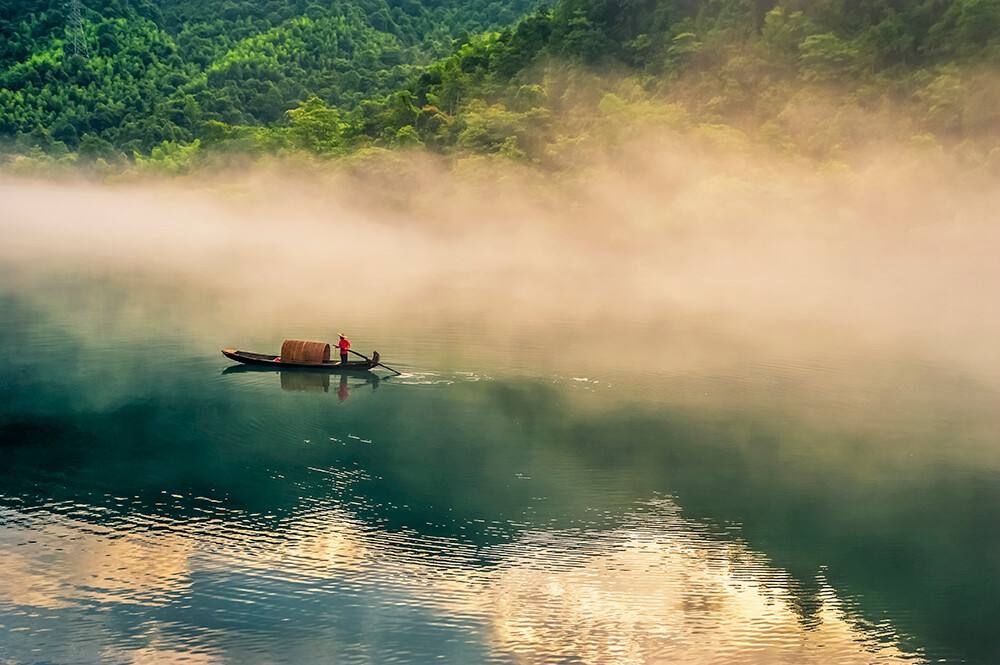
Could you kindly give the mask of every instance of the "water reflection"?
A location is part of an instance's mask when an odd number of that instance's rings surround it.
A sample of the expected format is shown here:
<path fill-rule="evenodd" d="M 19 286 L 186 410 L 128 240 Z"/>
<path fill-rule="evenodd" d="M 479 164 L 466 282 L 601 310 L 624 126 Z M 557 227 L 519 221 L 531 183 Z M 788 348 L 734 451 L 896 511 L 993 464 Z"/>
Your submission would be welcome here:
<path fill-rule="evenodd" d="M 321 374 L 286 372 L 279 372 L 281 389 L 286 391 L 301 392 L 318 391 L 325 392 L 329 392 L 330 382 L 330 375 L 325 373 Z M 346 385 L 347 376 L 341 376 L 341 382 Z"/>
<path fill-rule="evenodd" d="M 374 372 L 338 372 L 334 370 L 280 370 L 264 367 L 257 367 L 246 365 L 234 365 L 224 369 L 221 374 L 227 376 L 243 374 L 279 374 L 281 390 L 293 392 L 330 392 L 331 376 L 338 377 L 336 392 L 339 401 L 343 402 L 349 398 L 351 390 L 369 386 L 374 390 L 378 388 L 383 378 Z"/>
<path fill-rule="evenodd" d="M 412 382 L 345 377 L 351 398 L 377 390 L 378 399 L 333 400 L 321 378 L 220 369 L 215 343 L 194 354 L 197 340 L 130 343 L 98 339 L 82 350 L 55 325 L 14 304 L 7 308 L 0 343 L 19 352 L 0 359 L 0 526 L 0 659 L 90 662 L 151 659 L 231 660 L 375 662 L 567 662 L 872 663 L 918 659 L 991 663 L 996 655 L 998 572 L 996 413 L 988 401 L 936 399 L 930 409 L 881 400 L 874 416 L 850 394 L 835 391 L 826 411 L 803 409 L 800 394 L 781 386 L 788 375 L 770 374 L 761 392 L 744 377 L 669 377 L 630 390 L 622 376 L 584 381 L 454 374 Z"/>
<path fill-rule="evenodd" d="M 481 550 L 455 541 L 373 529 L 339 507 L 317 501 L 263 534 L 219 504 L 204 504 L 204 518 L 193 525 L 132 517 L 150 529 L 88 533 L 93 527 L 62 515 L 58 505 L 5 532 L 5 544 L 17 544 L 3 561 L 0 594 L 13 609 L 5 618 L 7 633 L 25 633 L 55 661 L 74 653 L 126 657 L 168 647 L 171 654 L 291 662 L 320 660 L 324 649 L 335 648 L 351 662 L 419 662 L 444 657 L 466 662 L 681 662 L 897 663 L 913 657 L 900 651 L 891 625 L 861 627 L 835 592 L 823 579 L 813 622 L 804 626 L 788 575 L 738 541 L 721 541 L 685 518 L 671 501 L 662 499 L 620 516 L 622 525 L 610 531 L 528 530 L 514 542 Z M 48 639 L 38 626 L 60 625 L 70 616 L 71 631 Z M 404 626 L 408 635 L 393 638 L 392 632 Z M 496 563 L 485 567 L 478 562 L 484 555 Z M 64 547 L 64 538 L 77 538 L 74 547 Z"/>

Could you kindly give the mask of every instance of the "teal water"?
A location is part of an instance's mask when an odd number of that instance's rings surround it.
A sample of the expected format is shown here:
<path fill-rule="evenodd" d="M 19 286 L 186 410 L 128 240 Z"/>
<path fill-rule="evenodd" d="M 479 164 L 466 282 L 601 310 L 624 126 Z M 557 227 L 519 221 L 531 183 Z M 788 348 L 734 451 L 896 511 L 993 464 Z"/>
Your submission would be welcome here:
<path fill-rule="evenodd" d="M 544 364 L 526 341 L 496 350 L 456 323 L 429 330 L 372 313 L 350 331 L 360 349 L 375 346 L 405 374 L 394 378 L 235 371 L 217 349 L 231 344 L 265 352 L 280 345 L 282 322 L 270 321 L 245 341 L 219 331 L 216 320 L 188 327 L 197 297 L 67 280 L 0 292 L 0 663 L 194 662 L 343 663 L 1000 663 L 1000 456 L 996 383 L 910 356 L 767 354 L 704 370 L 649 363 Z M 289 336 L 322 334 L 288 325 Z"/>

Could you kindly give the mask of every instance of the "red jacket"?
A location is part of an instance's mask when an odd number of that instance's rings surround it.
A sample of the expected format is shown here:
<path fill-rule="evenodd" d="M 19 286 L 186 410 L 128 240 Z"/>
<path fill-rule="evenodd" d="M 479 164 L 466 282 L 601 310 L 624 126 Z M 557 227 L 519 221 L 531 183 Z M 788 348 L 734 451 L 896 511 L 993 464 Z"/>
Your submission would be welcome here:
<path fill-rule="evenodd" d="M 340 350 L 341 355 L 346 355 L 350 347 L 350 342 L 345 338 L 339 340 L 338 346 Z"/>

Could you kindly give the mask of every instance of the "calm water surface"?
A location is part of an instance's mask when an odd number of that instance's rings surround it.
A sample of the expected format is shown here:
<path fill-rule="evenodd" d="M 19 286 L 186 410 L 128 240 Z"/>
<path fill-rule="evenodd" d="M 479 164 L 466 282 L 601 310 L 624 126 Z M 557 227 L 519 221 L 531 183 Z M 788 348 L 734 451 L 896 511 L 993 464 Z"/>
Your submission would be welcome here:
<path fill-rule="evenodd" d="M 1000 663 L 1000 461 L 996 385 L 911 358 L 754 356 L 725 370 L 675 371 L 651 363 L 639 369 L 542 368 L 481 345 L 461 326 L 400 332 L 390 317 L 373 314 L 350 330 L 359 348 L 377 345 L 405 376 L 388 379 L 234 370 L 217 349 L 231 344 L 262 352 L 277 348 L 283 335 L 332 336 L 336 330 L 283 330 L 272 322 L 251 339 L 231 339 L 218 329 L 184 328 L 170 299 L 68 281 L 57 288 L 0 292 L 0 663 L 194 662 L 347 663 Z"/>

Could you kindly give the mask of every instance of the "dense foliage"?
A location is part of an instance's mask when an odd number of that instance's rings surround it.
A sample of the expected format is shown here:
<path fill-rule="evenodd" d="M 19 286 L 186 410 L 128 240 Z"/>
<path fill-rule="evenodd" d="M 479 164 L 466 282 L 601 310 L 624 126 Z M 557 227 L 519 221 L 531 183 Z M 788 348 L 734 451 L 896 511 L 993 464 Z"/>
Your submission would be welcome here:
<path fill-rule="evenodd" d="M 200 135 L 208 121 L 260 125 L 282 121 L 285 112 L 313 95 L 329 104 L 352 106 L 364 97 L 377 96 L 399 88 L 415 67 L 451 50 L 453 39 L 497 25 L 512 23 L 529 5 L 528 0 L 434 0 L 422 3 L 415 0 L 356 0 L 328 2 L 227 0 L 222 3 L 202 3 L 191 0 L 90 0 L 84 3 L 81 24 L 73 24 L 67 4 L 58 0 L 0 0 L 0 136 L 16 137 L 21 148 L 37 146 L 49 151 L 77 150 L 86 155 L 145 152 L 165 140 L 187 142 Z"/>
<path fill-rule="evenodd" d="M 1000 142 L 1000 0 L 559 0 L 552 11 L 539 11 L 506 30 L 473 38 L 450 56 L 428 67 L 414 84 L 385 103 L 412 102 L 411 123 L 426 144 L 498 151 L 544 159 L 563 132 L 605 133 L 624 123 L 649 120 L 684 129 L 720 130 L 731 138 L 744 131 L 800 151 L 827 158 L 851 143 L 878 136 L 891 124 L 899 135 L 955 144 L 973 138 L 988 150 Z M 399 112 L 374 125 L 364 118 L 360 129 L 372 138 L 387 137 L 406 128 Z M 601 78 L 580 72 L 612 72 Z"/>
<path fill-rule="evenodd" d="M 512 19 L 531 3 L 353 1 L 344 5 L 226 2 L 219 6 L 167 1 L 129 6 L 111 1 L 89 9 L 85 29 L 90 58 L 69 54 L 64 16 L 54 4 L 21 2 L 13 19 L 9 0 L 0 0 L 3 33 L 15 35 L 0 51 L 0 135 L 17 136 L 21 149 L 76 150 L 82 159 L 135 157 L 139 164 L 178 170 L 212 154 L 300 151 L 334 156 L 365 147 L 426 146 L 434 150 L 497 153 L 541 163 L 557 163 L 561 146 L 644 122 L 700 133 L 715 141 L 739 144 L 751 136 L 783 149 L 831 160 L 848 147 L 889 134 L 923 144 L 958 146 L 973 160 L 1000 167 L 1000 0 L 557 0 L 551 8 L 543 6 L 497 32 L 477 32 L 450 46 L 449 35 Z M 428 65 L 425 57 L 447 51 Z"/>

